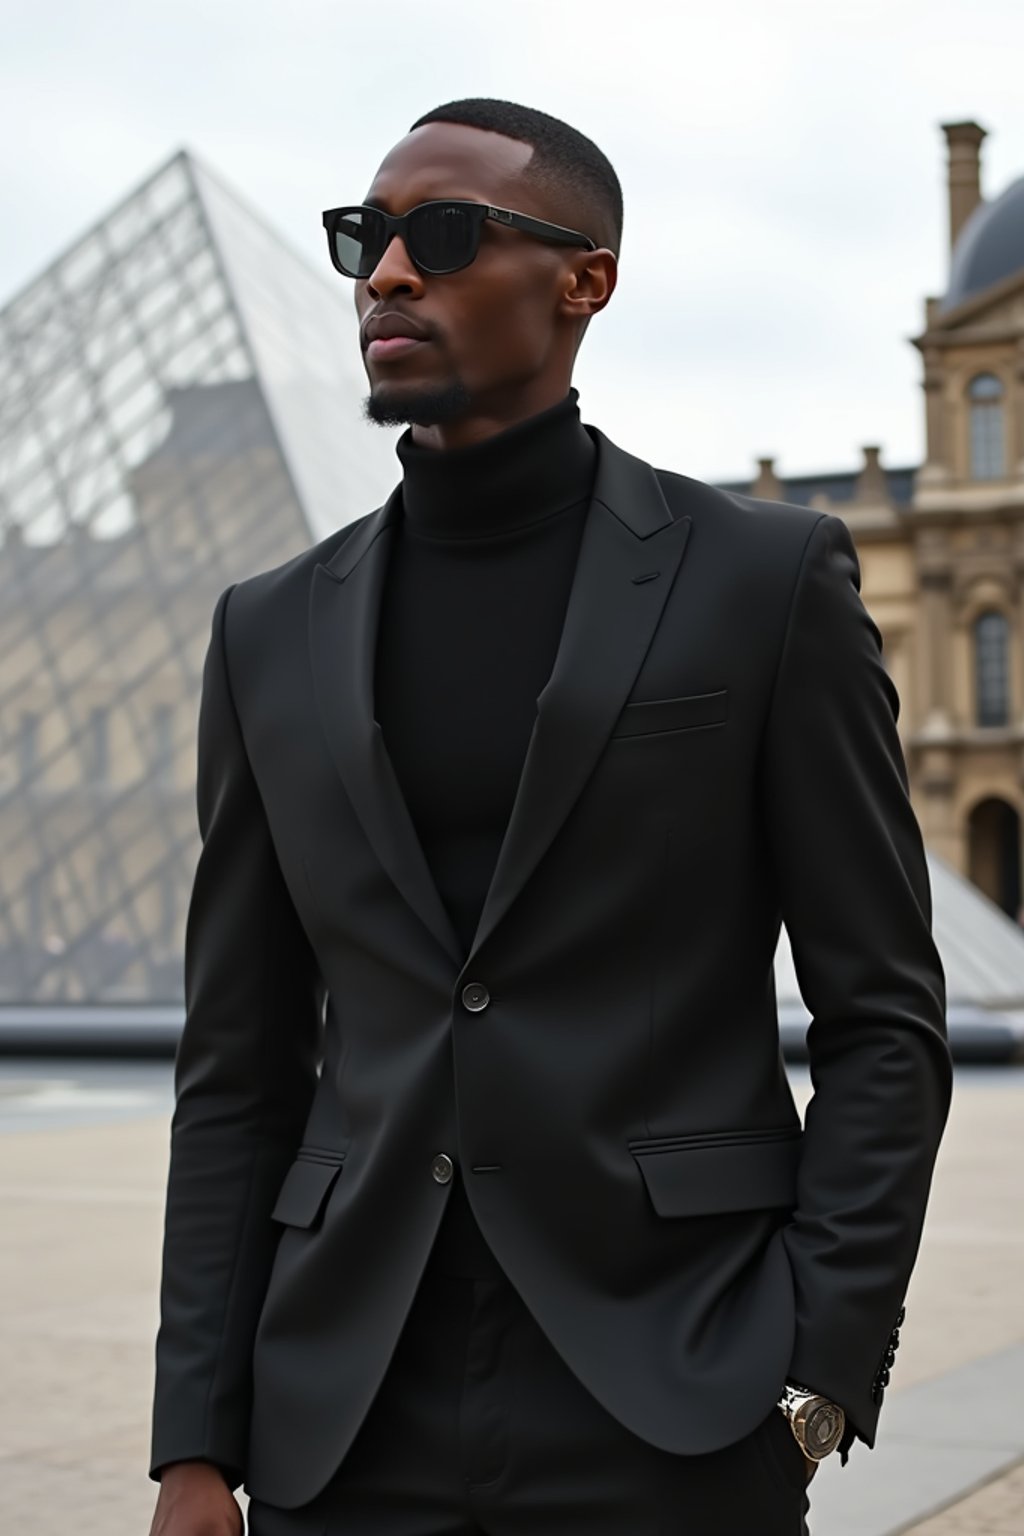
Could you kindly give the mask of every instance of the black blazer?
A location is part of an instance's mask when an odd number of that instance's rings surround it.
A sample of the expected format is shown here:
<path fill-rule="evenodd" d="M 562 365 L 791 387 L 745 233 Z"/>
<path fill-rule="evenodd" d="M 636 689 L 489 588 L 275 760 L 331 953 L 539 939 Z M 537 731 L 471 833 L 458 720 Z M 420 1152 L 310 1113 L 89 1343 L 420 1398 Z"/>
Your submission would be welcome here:
<path fill-rule="evenodd" d="M 770 1410 L 787 1374 L 839 1400 L 863 1440 L 873 1443 L 887 1346 L 913 1265 L 951 1084 L 941 965 L 931 938 L 928 875 L 895 726 L 898 704 L 860 595 L 858 562 L 846 526 L 834 516 L 723 493 L 630 456 L 597 431 L 598 470 L 556 662 L 543 692 L 507 831 L 469 955 L 462 953 L 419 844 L 373 712 L 373 655 L 382 586 L 401 508 L 399 496 L 283 566 L 229 588 L 216 604 L 200 709 L 198 803 L 203 842 L 187 924 L 185 1025 L 178 1056 L 164 1251 L 151 1473 L 171 1459 L 210 1457 L 259 1499 L 290 1508 L 312 1499 L 336 1468 L 375 1393 L 413 1297 L 451 1188 L 431 1173 L 441 1151 L 460 1165 L 477 1220 L 511 1280 L 572 1370 L 623 1425 L 667 1452 L 707 1453 L 749 1432 Z M 806 1005 L 815 1093 L 802 1131 L 780 1059 L 772 965 L 781 918 L 786 920 Z"/>

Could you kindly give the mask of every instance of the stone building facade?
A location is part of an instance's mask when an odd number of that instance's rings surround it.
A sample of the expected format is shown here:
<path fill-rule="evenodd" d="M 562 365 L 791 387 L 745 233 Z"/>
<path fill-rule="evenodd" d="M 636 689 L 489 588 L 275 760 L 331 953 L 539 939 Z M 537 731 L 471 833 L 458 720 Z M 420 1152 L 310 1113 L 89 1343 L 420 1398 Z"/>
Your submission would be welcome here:
<path fill-rule="evenodd" d="M 925 463 L 913 469 L 885 470 L 877 447 L 867 447 L 860 472 L 781 480 L 772 460 L 761 460 L 756 481 L 731 488 L 819 507 L 842 516 L 853 534 L 862 566 L 862 594 L 883 635 L 884 655 L 901 697 L 900 727 L 915 805 L 927 844 L 1014 918 L 1020 914 L 1024 775 L 1024 176 L 990 202 L 981 197 L 981 150 L 986 131 L 972 121 L 946 124 L 951 259 L 946 293 L 925 301 L 924 326 L 914 342 L 921 355 L 927 440 Z"/>

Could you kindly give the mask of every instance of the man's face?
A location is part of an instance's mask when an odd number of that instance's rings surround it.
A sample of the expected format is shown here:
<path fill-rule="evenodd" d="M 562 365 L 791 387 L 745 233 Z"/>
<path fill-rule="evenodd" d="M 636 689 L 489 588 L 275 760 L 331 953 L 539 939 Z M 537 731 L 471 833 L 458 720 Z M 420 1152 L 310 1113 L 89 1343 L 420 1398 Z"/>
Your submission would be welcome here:
<path fill-rule="evenodd" d="M 561 390 L 566 389 L 578 333 L 559 306 L 581 252 L 551 245 L 487 220 L 482 229 L 479 251 L 472 264 L 452 274 L 420 274 L 399 237 L 394 237 L 371 276 L 354 284 L 364 363 L 371 387 L 371 415 L 423 423 L 468 416 L 515 417 L 522 402 L 562 374 Z M 392 214 L 401 214 L 420 203 L 435 199 L 469 199 L 561 222 L 558 211 L 521 176 L 533 153 L 532 146 L 486 131 L 461 125 L 430 123 L 412 132 L 386 156 L 364 200 Z M 413 342 L 367 342 L 366 321 L 386 315 L 408 322 Z"/>

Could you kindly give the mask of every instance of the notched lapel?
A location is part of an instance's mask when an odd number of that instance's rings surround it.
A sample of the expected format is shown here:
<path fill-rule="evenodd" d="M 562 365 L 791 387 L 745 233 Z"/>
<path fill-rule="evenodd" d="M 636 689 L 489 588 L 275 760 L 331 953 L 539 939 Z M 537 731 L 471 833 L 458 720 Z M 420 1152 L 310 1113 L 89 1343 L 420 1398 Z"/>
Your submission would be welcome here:
<path fill-rule="evenodd" d="M 511 813 L 469 954 L 465 956 L 434 881 L 373 712 L 373 673 L 382 593 L 391 546 L 401 515 L 400 487 L 326 563 L 315 567 L 310 600 L 310 651 L 316 697 L 326 740 L 352 805 L 379 860 L 398 890 L 459 967 L 468 962 L 516 899 L 572 809 L 600 755 L 636 679 L 662 615 L 686 546 L 692 520 L 685 516 L 673 518 L 653 469 L 590 428 L 598 446 L 597 473 L 553 669 L 542 690 Z"/>
<path fill-rule="evenodd" d="M 327 744 L 354 810 L 377 857 L 401 894 L 456 963 L 462 960 L 461 945 L 433 879 L 373 710 L 373 675 L 381 600 L 392 541 L 401 515 L 400 487 L 337 552 L 330 562 L 315 567 L 310 597 L 309 648 L 318 709 Z"/>
<path fill-rule="evenodd" d="M 524 886 L 570 812 L 607 741 L 644 660 L 666 604 L 687 543 L 692 519 L 672 516 L 652 467 L 622 450 L 594 429 L 599 452 L 594 494 L 584 529 L 561 637 L 550 678 L 538 697 L 538 710 L 510 817 L 470 952 L 471 957 L 491 933 Z"/>

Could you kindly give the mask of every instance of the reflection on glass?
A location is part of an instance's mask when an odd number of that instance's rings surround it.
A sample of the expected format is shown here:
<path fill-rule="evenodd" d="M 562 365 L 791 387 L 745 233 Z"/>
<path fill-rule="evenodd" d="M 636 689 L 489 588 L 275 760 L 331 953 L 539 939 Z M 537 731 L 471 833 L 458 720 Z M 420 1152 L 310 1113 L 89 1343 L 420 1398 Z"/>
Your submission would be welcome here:
<path fill-rule="evenodd" d="M 1005 615 L 997 611 L 988 611 L 978 616 L 974 626 L 976 701 L 977 724 L 981 726 L 1003 726 L 1009 721 L 1009 624 Z"/>
<path fill-rule="evenodd" d="M 975 479 L 999 478 L 1005 474 L 1004 423 L 1004 393 L 1001 381 L 993 374 L 980 374 L 972 380 L 969 388 L 970 406 L 970 452 L 971 476 Z"/>
<path fill-rule="evenodd" d="M 224 587 L 290 557 L 318 537 L 377 506 L 395 479 L 391 440 L 362 423 L 351 302 L 308 268 L 189 156 L 175 157 L 0 313 L 0 834 L 0 1003 L 173 1003 L 181 999 L 183 928 L 198 848 L 194 786 L 195 734 L 202 668 L 214 604 Z"/>

